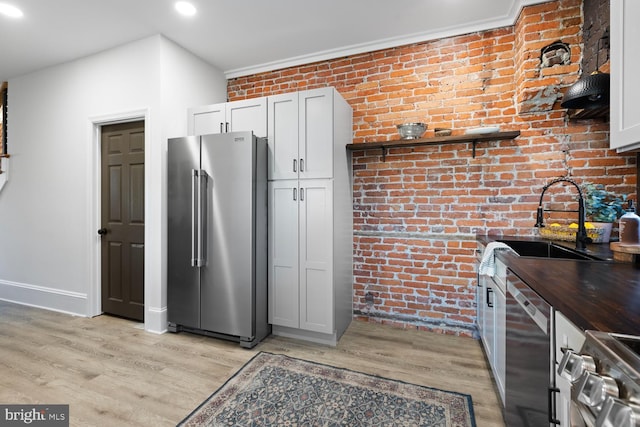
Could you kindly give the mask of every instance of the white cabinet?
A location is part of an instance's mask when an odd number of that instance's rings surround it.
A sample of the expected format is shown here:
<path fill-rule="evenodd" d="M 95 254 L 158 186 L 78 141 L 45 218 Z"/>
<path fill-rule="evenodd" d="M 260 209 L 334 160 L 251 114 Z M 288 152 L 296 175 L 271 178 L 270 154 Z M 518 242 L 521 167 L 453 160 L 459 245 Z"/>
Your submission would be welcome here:
<path fill-rule="evenodd" d="M 281 179 L 332 178 L 334 162 L 334 115 L 335 97 L 339 97 L 334 88 L 323 88 L 273 96 L 268 98 L 268 145 L 269 149 L 268 174 L 270 180 Z"/>
<path fill-rule="evenodd" d="M 333 258 L 332 236 L 333 230 L 333 180 L 279 180 L 269 182 L 269 202 L 271 215 L 269 219 L 269 266 L 270 299 L 269 316 L 272 324 L 329 334 L 333 333 L 334 327 L 333 302 L 334 298 Z"/>
<path fill-rule="evenodd" d="M 494 340 L 494 325 L 493 327 L 494 310 L 492 301 L 493 285 L 492 287 L 493 282 L 490 276 L 480 275 L 478 276 L 479 284 L 477 291 L 477 300 L 478 324 L 481 341 L 488 361 L 492 362 L 493 358 Z"/>
<path fill-rule="evenodd" d="M 268 220 L 269 248 L 268 252 L 269 314 L 269 323 L 298 329 L 300 316 L 299 303 L 299 226 L 298 199 L 297 201 L 298 180 L 282 180 L 280 181 L 268 181 Z"/>
<path fill-rule="evenodd" d="M 269 261 L 269 318 L 273 334 L 310 340 L 334 345 L 352 320 L 352 259 L 353 245 L 351 164 L 345 146 L 352 141 L 352 110 L 343 98 L 332 87 L 268 97 L 269 195 Z"/>
<path fill-rule="evenodd" d="M 640 102 L 640 80 L 636 77 L 640 72 L 640 57 L 637 53 L 637 46 L 640 39 L 640 27 L 638 23 L 640 16 L 640 2 L 636 0 L 611 0 L 610 4 L 611 48 L 610 54 L 611 58 L 610 131 L 610 146 L 620 152 L 640 149 Z"/>
<path fill-rule="evenodd" d="M 556 395 L 556 419 L 560 421 L 560 426 L 571 426 L 570 420 L 571 394 L 571 382 L 559 375 L 557 371 L 558 367 L 563 355 L 563 350 L 569 349 L 575 352 L 579 352 L 583 345 L 585 340 L 585 335 L 582 330 L 577 327 L 558 311 L 555 311 L 555 357 L 554 366 L 556 386 L 558 392 Z"/>
<path fill-rule="evenodd" d="M 211 134 L 240 131 L 252 131 L 258 137 L 267 137 L 267 97 L 258 98 L 210 105 L 191 108 L 188 111 L 188 135 L 196 135 Z"/>
<path fill-rule="evenodd" d="M 493 355 L 494 365 L 494 377 L 503 405 L 505 401 L 505 386 L 506 364 L 506 295 L 504 289 L 497 285 L 494 290 L 494 351 Z"/>
<path fill-rule="evenodd" d="M 505 401 L 506 344 L 506 266 L 500 261 L 496 259 L 496 274 L 492 277 L 484 275 L 478 275 L 477 299 L 476 297 L 479 334 L 499 392 L 503 405 Z M 485 249 L 481 247 L 481 252 Z"/>

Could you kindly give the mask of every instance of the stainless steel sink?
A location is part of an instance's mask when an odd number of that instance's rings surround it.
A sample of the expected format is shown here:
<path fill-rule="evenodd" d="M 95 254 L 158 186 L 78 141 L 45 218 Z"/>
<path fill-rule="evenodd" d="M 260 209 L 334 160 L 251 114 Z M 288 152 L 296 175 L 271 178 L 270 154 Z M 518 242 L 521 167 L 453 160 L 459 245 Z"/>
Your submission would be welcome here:
<path fill-rule="evenodd" d="M 584 253 L 555 244 L 551 242 L 541 241 L 500 240 L 496 240 L 508 245 L 519 255 L 525 257 L 553 258 L 562 259 L 587 260 L 596 260 L 597 258 Z"/>

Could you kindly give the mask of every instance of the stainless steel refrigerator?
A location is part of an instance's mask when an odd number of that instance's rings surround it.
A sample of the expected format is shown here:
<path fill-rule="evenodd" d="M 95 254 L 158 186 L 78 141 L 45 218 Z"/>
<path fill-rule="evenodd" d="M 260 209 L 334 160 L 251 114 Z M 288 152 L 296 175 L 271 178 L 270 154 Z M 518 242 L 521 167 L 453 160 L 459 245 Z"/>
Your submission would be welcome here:
<path fill-rule="evenodd" d="M 244 347 L 252 348 L 271 332 L 267 317 L 267 150 L 266 139 L 256 138 L 250 131 L 168 139 L 168 311 L 169 331 L 176 332 L 183 330 L 237 341 Z"/>

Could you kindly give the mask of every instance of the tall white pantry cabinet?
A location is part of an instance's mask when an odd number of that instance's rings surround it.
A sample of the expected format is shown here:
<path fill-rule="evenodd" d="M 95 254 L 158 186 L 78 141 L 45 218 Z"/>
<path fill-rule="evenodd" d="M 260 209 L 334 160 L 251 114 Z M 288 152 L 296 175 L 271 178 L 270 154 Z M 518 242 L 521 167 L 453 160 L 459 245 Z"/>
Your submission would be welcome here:
<path fill-rule="evenodd" d="M 268 97 L 267 106 L 268 115 L 269 241 L 269 319 L 274 334 L 310 340 L 334 345 L 352 320 L 352 261 L 353 245 L 351 160 L 346 148 L 352 138 L 352 109 L 334 88 L 323 88 Z"/>
<path fill-rule="evenodd" d="M 225 131 L 229 111 L 235 111 L 243 126 L 262 126 L 261 108 L 266 103 L 266 130 L 268 149 L 268 245 L 268 312 L 273 334 L 335 345 L 352 320 L 353 243 L 352 176 L 350 152 L 345 149 L 352 140 L 352 108 L 333 87 L 328 87 L 249 100 L 189 109 L 189 134 L 200 134 L 196 130 Z M 220 110 L 228 112 L 223 116 Z"/>

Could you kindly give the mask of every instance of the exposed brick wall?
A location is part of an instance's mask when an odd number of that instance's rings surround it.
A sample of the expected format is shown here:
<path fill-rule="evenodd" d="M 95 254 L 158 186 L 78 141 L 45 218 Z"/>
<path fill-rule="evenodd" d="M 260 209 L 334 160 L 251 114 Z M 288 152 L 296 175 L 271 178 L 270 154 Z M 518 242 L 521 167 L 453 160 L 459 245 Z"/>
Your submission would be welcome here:
<path fill-rule="evenodd" d="M 606 120 L 569 121 L 559 105 L 563 91 L 578 78 L 582 49 L 582 0 L 560 0 L 526 7 L 515 26 L 363 54 L 230 80 L 227 88 L 230 101 L 326 86 L 335 86 L 354 109 L 354 142 L 397 139 L 395 124 L 419 120 L 429 124 L 428 137 L 435 127 L 452 128 L 455 134 L 480 125 L 499 125 L 502 130 L 521 130 L 521 136 L 513 140 L 479 143 L 475 160 L 469 143 L 391 149 L 384 162 L 380 150 L 354 151 L 354 309 L 358 319 L 469 336 L 475 331 L 475 234 L 534 235 L 535 212 L 542 187 L 553 178 L 568 175 L 580 182 L 587 180 L 606 184 L 608 189 L 627 194 L 636 190 L 635 155 L 620 155 L 608 149 L 609 126 Z M 543 69 L 540 64 L 540 50 L 559 39 L 571 47 L 571 63 Z"/>
<path fill-rule="evenodd" d="M 608 43 L 609 43 L 608 35 L 610 23 L 610 13 L 609 0 L 584 0 L 584 44 L 585 54 L 582 63 L 583 72 L 588 73 L 595 71 L 598 65 L 603 65 L 608 61 L 609 57 Z M 603 36 L 607 37 L 601 41 L 600 40 Z M 600 53 L 598 58 L 598 49 L 600 49 Z"/>

